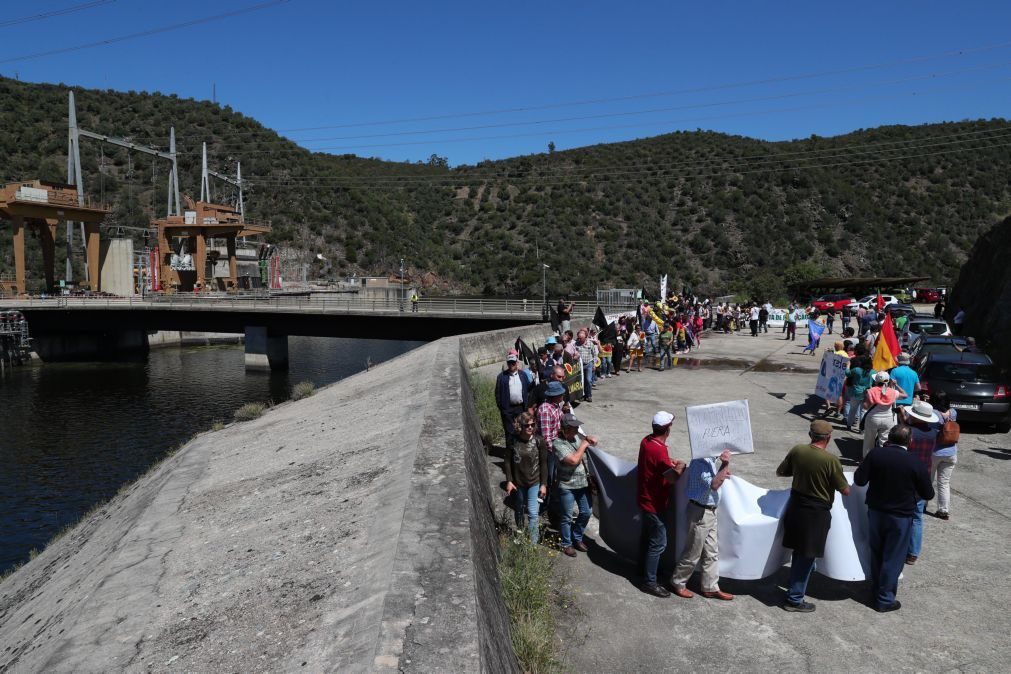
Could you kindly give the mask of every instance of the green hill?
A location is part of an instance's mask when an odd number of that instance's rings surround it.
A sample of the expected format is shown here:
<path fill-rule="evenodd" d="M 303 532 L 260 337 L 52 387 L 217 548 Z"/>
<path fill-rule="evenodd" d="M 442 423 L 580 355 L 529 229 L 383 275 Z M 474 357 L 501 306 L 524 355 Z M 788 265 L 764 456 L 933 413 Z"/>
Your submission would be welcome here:
<path fill-rule="evenodd" d="M 249 217 L 273 223 L 272 240 L 334 261 L 330 274 L 393 272 L 403 256 L 414 275 L 445 291 L 540 294 L 539 253 L 552 268 L 552 290 L 587 292 L 600 285 L 637 286 L 670 272 L 674 284 L 687 283 L 709 292 L 740 291 L 779 296 L 787 281 L 814 275 L 923 274 L 950 286 L 980 233 L 1011 212 L 1011 126 L 1004 120 L 883 127 L 832 137 L 773 143 L 701 130 L 451 168 L 438 158 L 415 164 L 311 153 L 228 107 L 158 94 L 76 90 L 79 124 L 86 129 L 165 147 L 170 123 L 176 127 L 183 192 L 199 194 L 200 144 L 206 140 L 213 167 L 230 173 L 236 159 L 242 160 Z M 0 181 L 36 177 L 63 180 L 66 173 L 66 87 L 0 80 Z M 165 164 L 86 140 L 82 152 L 88 192 L 114 204 L 114 222 L 142 227 L 152 212 L 162 216 L 165 206 Z M 11 269 L 10 228 L 0 229 L 0 272 Z"/>

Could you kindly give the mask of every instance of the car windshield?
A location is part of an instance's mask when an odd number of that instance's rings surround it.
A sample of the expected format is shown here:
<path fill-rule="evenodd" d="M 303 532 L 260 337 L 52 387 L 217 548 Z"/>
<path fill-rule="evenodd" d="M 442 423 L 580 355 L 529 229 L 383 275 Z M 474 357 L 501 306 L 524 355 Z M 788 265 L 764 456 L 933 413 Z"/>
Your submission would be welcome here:
<path fill-rule="evenodd" d="M 933 378 L 950 381 L 969 382 L 989 382 L 997 380 L 997 371 L 994 365 L 972 363 L 957 362 L 953 363 L 935 363 L 931 364 L 929 375 Z"/>
<path fill-rule="evenodd" d="M 922 346 L 920 350 L 924 353 L 943 353 L 958 352 L 960 349 L 955 344 L 946 342 L 940 343 L 929 343 Z"/>
<path fill-rule="evenodd" d="M 947 329 L 945 324 L 940 322 L 914 322 L 909 324 L 909 331 L 912 333 L 924 333 L 934 335 L 942 335 Z"/>

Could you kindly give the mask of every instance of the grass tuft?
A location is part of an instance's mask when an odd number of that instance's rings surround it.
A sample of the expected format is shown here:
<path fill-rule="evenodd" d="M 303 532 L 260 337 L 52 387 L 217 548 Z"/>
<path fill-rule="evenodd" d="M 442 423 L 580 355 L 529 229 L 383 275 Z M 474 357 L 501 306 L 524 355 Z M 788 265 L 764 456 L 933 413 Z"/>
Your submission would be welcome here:
<path fill-rule="evenodd" d="M 221 421 L 216 421 L 212 426 L 210 430 L 214 432 L 222 430 L 225 428 L 225 423 Z"/>
<path fill-rule="evenodd" d="M 495 398 L 495 381 L 472 371 L 469 376 L 479 420 L 482 440 L 486 446 L 504 445 L 505 440 L 500 413 Z"/>
<path fill-rule="evenodd" d="M 303 381 L 294 385 L 292 389 L 291 400 L 296 401 L 310 397 L 316 392 L 316 387 L 314 383 L 310 381 Z"/>
<path fill-rule="evenodd" d="M 532 544 L 523 537 L 514 538 L 506 535 L 500 537 L 501 554 L 499 564 L 499 572 L 503 595 L 510 618 L 512 644 L 521 668 L 525 672 L 537 673 L 562 671 L 561 664 L 557 657 L 557 626 L 554 612 L 563 602 L 561 592 L 555 585 L 558 576 L 554 568 L 555 559 L 549 548 Z"/>
<path fill-rule="evenodd" d="M 234 421 L 241 422 L 253 420 L 260 417 L 266 409 L 266 405 L 258 402 L 254 402 L 250 403 L 246 403 L 234 412 Z"/>

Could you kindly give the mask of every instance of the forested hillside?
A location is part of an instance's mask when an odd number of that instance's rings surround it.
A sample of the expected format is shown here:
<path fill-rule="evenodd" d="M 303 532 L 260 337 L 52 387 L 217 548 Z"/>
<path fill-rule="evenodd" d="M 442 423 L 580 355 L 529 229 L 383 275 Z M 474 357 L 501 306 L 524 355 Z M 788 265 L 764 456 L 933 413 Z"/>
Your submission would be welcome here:
<path fill-rule="evenodd" d="M 200 143 L 207 141 L 213 169 L 233 173 L 235 160 L 242 160 L 249 217 L 274 224 L 271 240 L 331 259 L 330 275 L 392 272 L 404 256 L 412 273 L 447 291 L 540 294 L 539 254 L 551 266 L 551 290 L 587 292 L 600 285 L 637 286 L 662 274 L 710 292 L 739 291 L 779 296 L 787 281 L 822 274 L 924 274 L 939 284 L 952 284 L 978 235 L 1011 211 L 1011 127 L 1005 119 L 863 130 L 842 136 L 775 143 L 698 131 L 449 168 L 440 157 L 414 164 L 311 153 L 225 106 L 157 94 L 75 90 L 81 127 L 166 148 L 169 125 L 176 127 L 183 192 L 199 195 Z M 0 80 L 0 180 L 66 177 L 67 87 Z M 82 151 L 87 191 L 112 203 L 115 223 L 137 226 L 165 212 L 165 163 L 85 140 Z M 10 228 L 0 228 L 0 272 L 11 269 Z"/>

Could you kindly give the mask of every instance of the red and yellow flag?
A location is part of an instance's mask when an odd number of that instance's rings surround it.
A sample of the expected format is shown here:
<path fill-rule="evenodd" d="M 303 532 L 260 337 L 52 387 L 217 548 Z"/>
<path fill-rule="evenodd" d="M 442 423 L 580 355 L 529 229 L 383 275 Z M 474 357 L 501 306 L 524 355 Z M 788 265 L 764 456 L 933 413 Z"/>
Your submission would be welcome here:
<path fill-rule="evenodd" d="M 898 340 L 894 331 L 890 314 L 886 314 L 876 344 L 872 362 L 872 366 L 875 371 L 886 371 L 894 368 L 897 364 L 897 357 L 900 352 Z"/>

